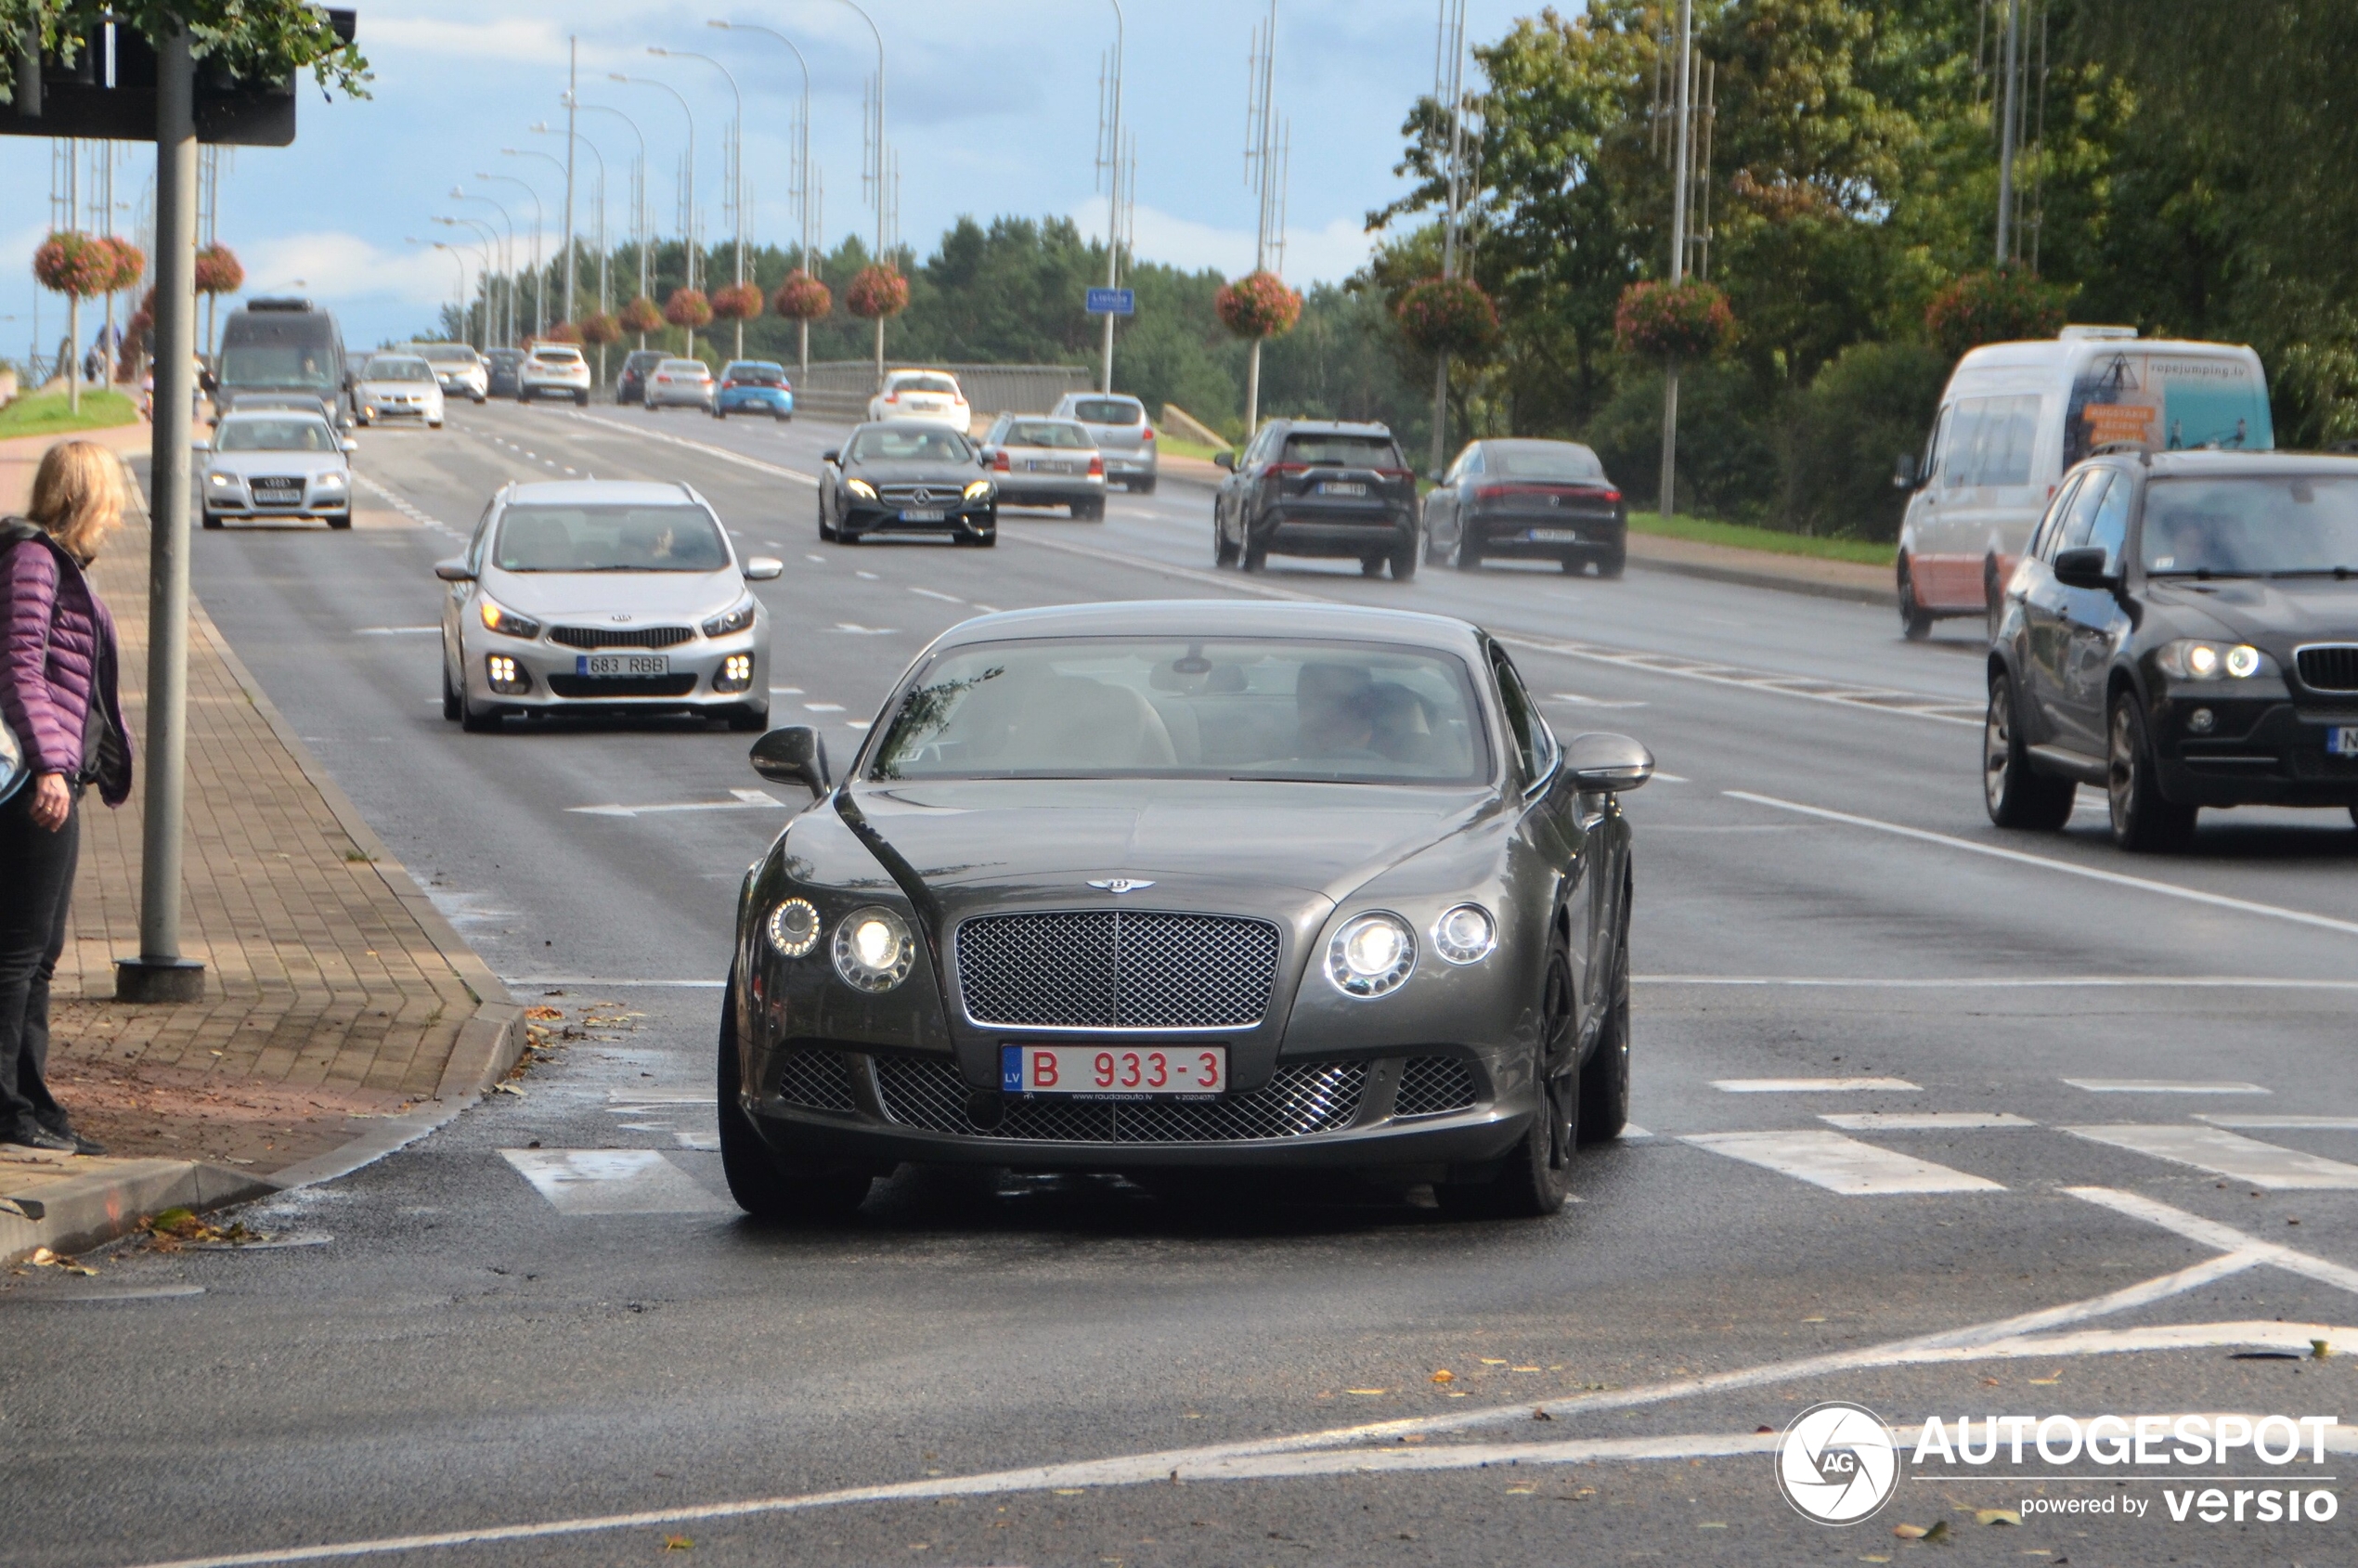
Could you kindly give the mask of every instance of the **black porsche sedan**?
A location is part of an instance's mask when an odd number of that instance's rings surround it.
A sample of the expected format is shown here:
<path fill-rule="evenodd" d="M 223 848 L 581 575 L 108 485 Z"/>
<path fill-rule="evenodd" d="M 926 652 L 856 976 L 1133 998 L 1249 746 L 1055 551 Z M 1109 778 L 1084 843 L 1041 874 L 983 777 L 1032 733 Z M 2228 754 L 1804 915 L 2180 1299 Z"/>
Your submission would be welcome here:
<path fill-rule="evenodd" d="M 2184 845 L 2201 809 L 2261 804 L 2358 810 L 2358 458 L 2262 453 L 2131 451 L 2100 456 L 2067 473 L 2006 590 L 1989 657 L 1984 772 L 1988 813 L 2001 826 L 2057 830 L 2067 821 L 2079 784 L 2105 787 L 2113 838 L 2126 849 L 2166 849 Z"/>
<path fill-rule="evenodd" d="M 913 421 L 868 422 L 856 427 L 842 447 L 823 452 L 818 503 L 818 532 L 823 540 L 856 545 L 868 536 L 885 533 L 946 535 L 960 544 L 988 548 L 995 544 L 998 494 L 994 481 L 981 467 L 978 448 L 961 434 L 938 425 Z"/>
<path fill-rule="evenodd" d="M 1459 570 L 1476 570 L 1486 558 L 1553 560 L 1568 574 L 1578 574 L 1593 564 L 1602 577 L 1621 577 L 1626 560 L 1627 508 L 1593 449 L 1568 441 L 1517 438 L 1472 441 L 1436 479 L 1423 504 L 1424 548 L 1428 564 L 1445 563 Z"/>
<path fill-rule="evenodd" d="M 1184 1169 L 1349 1170 L 1426 1183 L 1461 1212 L 1539 1216 L 1565 1201 L 1575 1146 L 1618 1136 L 1628 1107 L 1630 835 L 1616 796 L 1647 781 L 1653 759 L 1635 740 L 1593 733 L 1559 745 L 1499 644 L 1461 620 L 1341 606 L 1202 601 L 1070 606 L 985 616 L 951 629 L 915 660 L 839 780 L 812 730 L 771 731 L 752 750 L 757 771 L 815 796 L 746 875 L 719 1043 L 719 1108 L 726 1178 L 743 1208 L 769 1218 L 847 1212 L 900 1162 L 1162 1174 Z"/>

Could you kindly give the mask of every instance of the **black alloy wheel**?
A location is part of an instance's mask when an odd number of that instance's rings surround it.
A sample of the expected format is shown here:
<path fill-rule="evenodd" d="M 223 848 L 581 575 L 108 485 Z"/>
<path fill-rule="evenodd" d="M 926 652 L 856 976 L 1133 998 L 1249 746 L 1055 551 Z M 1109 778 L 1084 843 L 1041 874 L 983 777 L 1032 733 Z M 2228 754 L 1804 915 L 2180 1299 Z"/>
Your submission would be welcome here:
<path fill-rule="evenodd" d="M 2131 851 L 2172 851 L 2185 849 L 2195 828 L 2198 807 L 2170 802 L 2161 794 L 2148 732 L 2133 690 L 2124 688 L 2114 694 L 2107 729 L 2107 797 L 2112 836 L 2117 845 Z"/>
<path fill-rule="evenodd" d="M 224 527 L 224 521 L 220 515 L 210 512 L 201 512 L 201 525 L 203 528 L 218 530 Z"/>
<path fill-rule="evenodd" d="M 717 1110 L 724 1175 L 732 1199 L 754 1219 L 771 1223 L 823 1223 L 846 1219 L 864 1201 L 874 1178 L 862 1171 L 818 1170 L 807 1173 L 789 1172 L 777 1155 L 766 1145 L 740 1103 L 740 1073 L 735 1026 L 735 975 L 732 968 L 724 994 L 718 1054 Z"/>
<path fill-rule="evenodd" d="M 1903 558 L 1898 567 L 1897 602 L 1903 637 L 1910 641 L 1923 641 L 1929 637 L 1934 618 L 1919 603 L 1912 583 L 1912 577 L 1908 562 Z"/>
<path fill-rule="evenodd" d="M 1445 1211 L 1471 1218 L 1541 1218 L 1560 1212 L 1571 1192 L 1570 1162 L 1580 1137 L 1582 1076 L 1576 1062 L 1576 1002 L 1566 940 L 1560 927 L 1551 941 L 1534 1072 L 1538 1108 L 1522 1138 L 1508 1152 L 1496 1175 L 1481 1183 L 1436 1183 L 1435 1195 Z"/>
<path fill-rule="evenodd" d="M 1606 1011 L 1598 1039 L 1587 1060 L 1581 1067 L 1578 1082 L 1577 1142 L 1584 1147 L 1613 1141 L 1621 1135 L 1628 1121 L 1630 1046 L 1630 965 L 1629 944 L 1631 888 L 1624 885 L 1622 906 L 1605 989 Z"/>
<path fill-rule="evenodd" d="M 1984 785 L 1986 810 L 1992 823 L 2000 827 L 2044 831 L 2060 831 L 2071 814 L 2077 792 L 2077 781 L 2041 774 L 2031 767 L 2022 735 L 2012 678 L 2004 669 L 1992 671 L 1985 725 Z"/>
<path fill-rule="evenodd" d="M 1153 495 L 1157 488 L 1157 476 L 1151 474 L 1134 486 L 1136 493 L 1147 495 Z"/>
<path fill-rule="evenodd" d="M 1481 566 L 1482 555 L 1478 546 L 1471 542 L 1472 530 L 1461 521 L 1450 555 L 1450 564 L 1456 569 L 1462 572 L 1477 571 Z"/>

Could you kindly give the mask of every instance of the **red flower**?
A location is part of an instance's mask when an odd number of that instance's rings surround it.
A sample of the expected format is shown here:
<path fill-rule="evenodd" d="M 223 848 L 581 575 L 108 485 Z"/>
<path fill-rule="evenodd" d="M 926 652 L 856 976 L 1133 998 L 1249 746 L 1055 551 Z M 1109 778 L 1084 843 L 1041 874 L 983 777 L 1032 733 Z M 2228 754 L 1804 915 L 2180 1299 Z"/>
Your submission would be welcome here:
<path fill-rule="evenodd" d="M 561 321 L 547 327 L 540 335 L 540 341 L 563 343 L 579 344 L 583 340 L 581 330 L 573 323 Z"/>
<path fill-rule="evenodd" d="M 693 330 L 706 326 L 713 319 L 714 312 L 710 302 L 703 292 L 685 287 L 673 290 L 663 308 L 663 318 L 674 326 Z"/>
<path fill-rule="evenodd" d="M 1215 313 L 1233 334 L 1245 339 L 1263 339 L 1284 333 L 1295 325 L 1302 307 L 1302 294 L 1287 287 L 1276 274 L 1261 269 L 1220 289 L 1214 297 Z"/>
<path fill-rule="evenodd" d="M 621 313 L 620 325 L 628 330 L 639 333 L 658 330 L 665 325 L 664 312 L 645 296 L 637 296 L 628 303 Z"/>
<path fill-rule="evenodd" d="M 2066 319 L 2060 291 L 2043 283 L 2029 269 L 2010 266 L 1992 271 L 1976 272 L 1959 278 L 1933 300 L 1926 312 L 1926 327 L 1936 344 L 1953 357 L 1984 343 L 2054 337 Z"/>
<path fill-rule="evenodd" d="M 1653 358 L 1704 359 L 1717 352 L 1732 338 L 1736 322 L 1722 292 L 1709 283 L 1690 279 L 1676 286 L 1652 281 L 1634 283 L 1623 291 L 1615 314 L 1615 338 L 1624 352 Z"/>
<path fill-rule="evenodd" d="M 195 292 L 215 296 L 235 293 L 242 288 L 245 277 L 241 263 L 228 248 L 216 243 L 200 250 L 195 258 Z"/>
<path fill-rule="evenodd" d="M 786 319 L 803 321 L 823 319 L 831 313 L 833 305 L 832 292 L 824 282 L 798 268 L 788 274 L 772 297 L 771 306 L 775 314 Z"/>
<path fill-rule="evenodd" d="M 743 320 L 758 317 L 762 312 L 767 300 L 758 284 L 745 283 L 723 287 L 714 292 L 710 302 L 714 315 L 721 319 Z"/>
<path fill-rule="evenodd" d="M 856 276 L 847 292 L 846 306 L 854 316 L 871 320 L 896 315 L 906 309 L 910 300 L 909 281 L 897 269 L 886 265 L 871 265 Z"/>
<path fill-rule="evenodd" d="M 613 314 L 601 312 L 586 317 L 579 325 L 580 339 L 585 343 L 600 346 L 614 343 L 620 339 L 623 330 L 622 324 Z"/>
<path fill-rule="evenodd" d="M 121 262 L 110 244 L 100 238 L 78 232 L 52 233 L 37 250 L 33 261 L 34 277 L 45 288 L 76 298 L 92 298 L 109 292 Z"/>
<path fill-rule="evenodd" d="M 1394 311 L 1405 333 L 1423 352 L 1471 356 L 1488 348 L 1497 336 L 1499 326 L 1496 311 L 1486 293 L 1470 279 L 1433 278 L 1413 284 L 1402 295 Z"/>

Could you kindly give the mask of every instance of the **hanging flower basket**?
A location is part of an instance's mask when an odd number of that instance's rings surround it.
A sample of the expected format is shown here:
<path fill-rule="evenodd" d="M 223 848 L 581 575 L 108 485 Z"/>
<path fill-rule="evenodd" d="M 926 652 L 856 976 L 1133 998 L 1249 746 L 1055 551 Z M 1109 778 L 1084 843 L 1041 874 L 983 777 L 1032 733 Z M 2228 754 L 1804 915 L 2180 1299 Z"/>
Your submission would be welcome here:
<path fill-rule="evenodd" d="M 659 330 L 665 324 L 665 314 L 653 301 L 644 296 L 637 296 L 628 303 L 621 313 L 620 325 L 627 330 L 637 333 Z"/>
<path fill-rule="evenodd" d="M 125 240 L 110 237 L 99 241 L 110 253 L 113 263 L 113 271 L 109 283 L 108 292 L 123 292 L 136 286 L 145 275 L 147 266 L 147 256 L 137 246 Z"/>
<path fill-rule="evenodd" d="M 579 334 L 582 342 L 592 346 L 603 346 L 618 342 L 623 333 L 623 325 L 612 313 L 597 313 L 585 317 L 579 325 Z"/>
<path fill-rule="evenodd" d="M 766 303 L 764 292 L 757 284 L 745 283 L 723 287 L 712 292 L 710 303 L 714 315 L 722 320 L 741 321 L 755 318 L 761 315 Z"/>
<path fill-rule="evenodd" d="M 580 329 L 571 322 L 560 321 L 546 328 L 540 335 L 541 341 L 577 345 L 584 341 Z"/>
<path fill-rule="evenodd" d="M 832 292 L 824 282 L 798 268 L 788 274 L 772 297 L 770 306 L 776 315 L 786 319 L 804 322 L 823 319 L 831 314 L 833 304 Z"/>
<path fill-rule="evenodd" d="M 1414 284 L 1403 292 L 1394 311 L 1405 334 L 1421 352 L 1467 357 L 1481 355 L 1496 342 L 1500 327 L 1494 304 L 1478 285 L 1464 278 L 1432 278 Z"/>
<path fill-rule="evenodd" d="M 1615 338 L 1623 352 L 1649 358 L 1706 359 L 1731 341 L 1736 323 L 1724 293 L 1709 283 L 1691 279 L 1676 286 L 1652 281 L 1634 283 L 1623 291 L 1615 314 Z"/>
<path fill-rule="evenodd" d="M 663 308 L 663 318 L 673 326 L 690 330 L 702 328 L 709 324 L 714 316 L 711 303 L 703 292 L 685 287 L 673 290 Z"/>
<path fill-rule="evenodd" d="M 1934 298 L 1926 312 L 1926 328 L 1935 343 L 1953 358 L 1983 343 L 2053 338 L 2066 319 L 2061 291 L 2044 283 L 2028 268 L 2008 266 L 1962 276 Z"/>
<path fill-rule="evenodd" d="M 235 294 L 244 286 L 245 275 L 240 262 L 227 247 L 216 243 L 200 250 L 196 254 L 194 267 L 195 292 L 211 295 Z"/>
<path fill-rule="evenodd" d="M 1302 307 L 1302 294 L 1287 287 L 1276 274 L 1262 269 L 1220 289 L 1214 298 L 1215 314 L 1235 336 L 1250 340 L 1269 338 L 1289 331 L 1298 320 Z"/>
<path fill-rule="evenodd" d="M 850 313 L 863 319 L 873 320 L 896 315 L 906 309 L 910 301 L 910 289 L 908 279 L 890 266 L 872 265 L 859 272 L 847 291 L 846 305 Z"/>
<path fill-rule="evenodd" d="M 97 237 L 77 232 L 55 232 L 37 249 L 33 261 L 33 275 L 45 288 L 75 299 L 94 298 L 110 291 L 120 262 L 110 243 Z"/>

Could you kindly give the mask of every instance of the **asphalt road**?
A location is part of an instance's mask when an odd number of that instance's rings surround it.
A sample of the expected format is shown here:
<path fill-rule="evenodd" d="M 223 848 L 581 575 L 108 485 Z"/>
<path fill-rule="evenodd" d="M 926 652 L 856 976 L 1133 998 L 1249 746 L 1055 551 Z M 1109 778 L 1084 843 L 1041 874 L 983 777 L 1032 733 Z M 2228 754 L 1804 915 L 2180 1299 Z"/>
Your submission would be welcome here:
<path fill-rule="evenodd" d="M 2097 801 L 2054 838 L 1990 830 L 1978 798 L 1979 652 L 1963 623 L 1908 645 L 1886 611 L 1645 572 L 1611 583 L 1506 566 L 1393 582 L 1282 561 L 1262 578 L 1210 570 L 1209 491 L 1174 481 L 1091 524 L 1009 513 L 997 551 L 817 542 L 810 476 L 835 431 L 613 409 L 454 408 L 447 431 L 362 434 L 368 490 L 402 510 L 349 532 L 238 528 L 197 540 L 197 589 L 214 620 L 383 837 L 519 995 L 598 1020 L 509 1095 L 346 1180 L 259 1206 L 246 1222 L 312 1244 L 227 1253 L 111 1254 L 99 1280 L 18 1279 L 0 1297 L 7 1561 L 43 1565 L 349 1559 L 451 1563 L 636 1563 L 679 1549 L 717 1563 L 1450 1563 L 1880 1562 L 1950 1547 L 1967 1562 L 2352 1562 L 2346 1450 L 2285 1464 L 1907 1463 L 1926 1417 L 2358 1413 L 2358 1086 L 2348 1068 L 2358 970 L 2358 836 L 2340 813 L 2214 813 L 2188 855 L 2131 860 L 2108 847 Z M 433 576 L 502 479 L 576 474 L 689 480 L 753 552 L 780 554 L 772 720 L 824 723 L 839 756 L 925 640 L 980 607 L 1257 591 L 1463 614 L 1507 638 L 1561 733 L 1609 727 L 1642 737 L 1665 771 L 1628 802 L 1639 843 L 1634 1116 L 1645 1131 L 1581 1159 L 1575 1204 L 1547 1223 L 1483 1225 L 1345 1194 L 1159 1200 L 1119 1183 L 900 1173 L 845 1232 L 781 1235 L 736 1217 L 713 1154 L 712 1042 L 737 878 L 799 801 L 749 773 L 743 737 L 682 722 L 535 725 L 469 736 L 438 717 Z M 1895 1497 L 1867 1523 L 1832 1531 L 1786 1504 L 1763 1445 L 1807 1406 L 1854 1400 L 1908 1435 Z M 2269 1477 L 2335 1499 L 2332 1521 L 2172 1523 L 2169 1497 L 2195 1474 Z M 2095 1510 L 1978 1523 L 2031 1498 L 2087 1499 Z M 1946 1523 L 1930 1547 L 1892 1530 Z"/>

